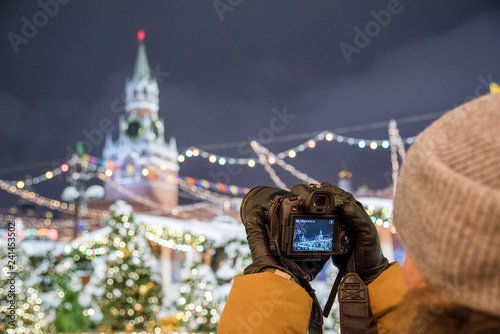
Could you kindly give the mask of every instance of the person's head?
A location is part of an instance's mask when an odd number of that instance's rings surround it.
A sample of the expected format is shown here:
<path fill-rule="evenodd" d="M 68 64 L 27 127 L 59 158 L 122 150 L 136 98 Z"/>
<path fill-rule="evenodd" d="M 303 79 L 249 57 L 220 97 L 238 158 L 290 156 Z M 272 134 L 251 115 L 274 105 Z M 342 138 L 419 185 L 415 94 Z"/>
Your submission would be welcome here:
<path fill-rule="evenodd" d="M 410 149 L 403 164 L 397 185 L 394 206 L 394 223 L 405 246 L 409 260 L 405 267 L 409 290 L 420 290 L 420 296 L 425 295 L 430 299 L 439 290 L 439 300 L 449 309 L 453 309 L 458 321 L 465 322 L 463 310 L 468 314 L 482 314 L 497 320 L 500 328 L 500 94 L 484 96 L 461 106 L 447 113 L 422 132 Z M 432 316 L 443 320 L 448 311 L 441 310 Z M 422 297 L 412 299 L 420 304 Z M 422 288 L 431 294 L 422 295 Z M 410 291 L 409 297 L 417 295 Z"/>

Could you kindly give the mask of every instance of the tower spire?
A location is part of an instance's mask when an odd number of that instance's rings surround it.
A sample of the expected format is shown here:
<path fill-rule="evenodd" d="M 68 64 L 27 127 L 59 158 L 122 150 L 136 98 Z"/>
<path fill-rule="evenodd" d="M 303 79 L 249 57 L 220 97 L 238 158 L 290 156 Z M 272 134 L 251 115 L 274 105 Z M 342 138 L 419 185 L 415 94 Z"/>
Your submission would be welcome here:
<path fill-rule="evenodd" d="M 178 188 L 175 182 L 179 170 L 178 159 L 178 151 L 174 140 L 165 141 L 165 122 L 158 116 L 159 106 L 159 90 L 158 83 L 150 69 L 144 43 L 145 34 L 142 30 L 137 33 L 138 45 L 138 51 L 132 79 L 127 79 L 125 86 L 125 99 L 124 114 L 119 117 L 119 139 L 114 142 L 108 136 L 103 152 L 103 158 L 112 161 L 115 166 L 127 166 L 126 170 L 115 170 L 111 176 L 116 185 L 129 189 L 139 196 L 148 198 L 164 207 L 174 207 L 178 205 Z M 106 200 L 112 201 L 123 198 L 123 194 L 116 189 L 106 184 Z M 133 200 L 135 207 L 144 210 L 144 203 Z M 148 170 L 151 166 L 156 166 L 152 173 L 143 173 L 144 169 Z M 161 173 L 155 172 L 161 169 Z"/>
<path fill-rule="evenodd" d="M 149 64 L 146 52 L 145 45 L 144 41 L 145 35 L 144 31 L 140 30 L 137 35 L 139 46 L 136 60 L 134 70 L 133 79 L 138 80 L 145 78 L 149 78 L 151 77 Z"/>

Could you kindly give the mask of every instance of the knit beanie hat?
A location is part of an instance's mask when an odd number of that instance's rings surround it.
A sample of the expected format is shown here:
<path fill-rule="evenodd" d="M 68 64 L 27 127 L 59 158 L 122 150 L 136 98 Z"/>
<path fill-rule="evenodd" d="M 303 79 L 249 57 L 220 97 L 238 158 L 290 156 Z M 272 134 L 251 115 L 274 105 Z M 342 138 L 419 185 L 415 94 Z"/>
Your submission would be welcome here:
<path fill-rule="evenodd" d="M 394 204 L 394 223 L 409 256 L 428 282 L 434 286 L 451 292 L 455 302 L 473 309 L 489 313 L 500 317 L 500 94 L 484 96 L 458 107 L 441 117 L 420 134 L 408 152 L 398 179 Z"/>

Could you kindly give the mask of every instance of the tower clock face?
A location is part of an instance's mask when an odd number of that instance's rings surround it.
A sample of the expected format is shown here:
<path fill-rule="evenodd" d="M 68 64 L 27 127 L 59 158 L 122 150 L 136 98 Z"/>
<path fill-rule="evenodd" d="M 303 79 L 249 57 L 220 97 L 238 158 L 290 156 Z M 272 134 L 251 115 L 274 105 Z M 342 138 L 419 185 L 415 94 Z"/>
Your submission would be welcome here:
<path fill-rule="evenodd" d="M 126 130 L 126 134 L 131 138 L 137 138 L 142 129 L 141 128 L 141 124 L 136 120 L 129 122 Z"/>

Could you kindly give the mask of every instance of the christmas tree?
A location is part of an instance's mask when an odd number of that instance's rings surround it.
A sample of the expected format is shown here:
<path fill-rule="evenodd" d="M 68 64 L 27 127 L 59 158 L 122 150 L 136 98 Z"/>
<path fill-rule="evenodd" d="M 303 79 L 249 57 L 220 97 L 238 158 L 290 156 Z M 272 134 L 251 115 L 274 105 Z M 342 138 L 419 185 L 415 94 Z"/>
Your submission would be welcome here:
<path fill-rule="evenodd" d="M 178 311 L 177 318 L 180 322 L 182 328 L 186 330 L 193 330 L 205 332 L 216 332 L 220 314 L 219 313 L 218 304 L 212 292 L 217 288 L 217 281 L 214 272 L 210 266 L 202 264 L 198 254 L 194 254 L 193 258 L 187 264 L 190 266 L 184 270 L 183 274 L 184 278 L 180 288 L 180 297 L 176 302 L 176 306 Z"/>
<path fill-rule="evenodd" d="M 80 278 L 74 272 L 75 265 L 72 259 L 66 258 L 60 263 L 56 265 L 51 280 L 52 285 L 56 288 L 57 297 L 61 299 L 59 304 L 56 309 L 54 323 L 57 333 L 73 333 L 87 331 L 90 327 L 91 322 L 88 316 L 88 311 L 84 309 L 79 300 L 82 284 Z"/>
<path fill-rule="evenodd" d="M 45 325 L 43 303 L 38 289 L 39 284 L 36 275 L 32 275 L 33 268 L 29 267 L 28 257 L 23 250 L 16 238 L 13 236 L 5 242 L 1 239 L 0 260 L 0 303 L 0 313 L 4 314 L 4 320 L 0 325 L 0 333 L 14 334 L 21 333 L 44 333 Z"/>
<path fill-rule="evenodd" d="M 234 276 L 243 274 L 244 269 L 251 264 L 252 258 L 251 260 L 250 250 L 246 239 L 232 239 L 227 243 L 223 249 L 224 254 L 216 272 L 217 279 L 220 285 L 231 282 Z"/>
<path fill-rule="evenodd" d="M 78 299 L 82 288 L 81 278 L 77 272 L 75 264 L 72 258 L 63 255 L 63 250 L 60 244 L 46 241 L 26 240 L 21 245 L 25 249 L 30 250 L 29 263 L 30 268 L 34 268 L 32 275 L 35 274 L 39 279 L 39 289 L 40 295 L 43 300 L 45 319 L 48 324 L 47 332 L 71 333 L 89 330 L 89 324 L 90 320 L 84 315 L 83 310 Z M 65 245 L 71 249 L 71 245 Z"/>
<path fill-rule="evenodd" d="M 108 331 L 124 330 L 128 331 L 137 330 L 153 331 L 159 326 L 156 317 L 159 311 L 162 300 L 161 280 L 158 263 L 152 254 L 150 247 L 140 232 L 139 226 L 135 223 L 131 206 L 122 201 L 118 201 L 110 207 L 111 218 L 109 222 L 111 229 L 108 239 L 107 249 L 105 254 L 106 272 L 105 279 L 101 282 L 102 292 L 97 301 L 102 313 L 101 328 Z"/>

